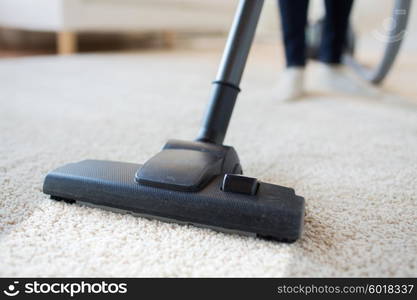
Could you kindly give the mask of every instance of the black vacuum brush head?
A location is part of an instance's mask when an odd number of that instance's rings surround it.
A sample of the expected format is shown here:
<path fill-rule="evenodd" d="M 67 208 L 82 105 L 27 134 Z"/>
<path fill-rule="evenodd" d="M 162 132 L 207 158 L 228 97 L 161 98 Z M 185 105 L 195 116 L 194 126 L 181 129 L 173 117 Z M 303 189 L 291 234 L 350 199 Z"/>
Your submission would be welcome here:
<path fill-rule="evenodd" d="M 288 242 L 294 242 L 302 232 L 304 212 L 304 199 L 296 195 L 293 189 L 257 181 L 256 179 L 232 173 L 240 173 L 241 169 L 234 148 L 197 142 L 170 141 L 163 150 L 143 165 L 109 161 L 87 160 L 66 165 L 49 173 L 45 180 L 43 190 L 54 199 L 78 203 L 146 217 L 211 228 L 219 231 L 243 233 Z"/>

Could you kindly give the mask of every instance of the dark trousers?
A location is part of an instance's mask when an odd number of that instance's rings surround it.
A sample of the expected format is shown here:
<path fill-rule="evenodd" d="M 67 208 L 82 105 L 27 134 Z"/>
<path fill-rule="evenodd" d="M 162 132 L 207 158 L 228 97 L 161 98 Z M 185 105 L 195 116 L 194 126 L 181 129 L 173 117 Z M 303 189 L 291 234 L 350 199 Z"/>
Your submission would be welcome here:
<path fill-rule="evenodd" d="M 282 28 L 287 66 L 305 66 L 306 62 L 306 38 L 305 33 L 307 22 L 309 0 L 278 0 L 281 14 Z M 324 20 L 324 24 L 322 38 L 322 43 L 319 50 L 319 60 L 325 63 L 336 64 L 340 63 L 345 43 L 350 14 L 353 2 L 353 0 L 324 0 L 326 13 Z"/>

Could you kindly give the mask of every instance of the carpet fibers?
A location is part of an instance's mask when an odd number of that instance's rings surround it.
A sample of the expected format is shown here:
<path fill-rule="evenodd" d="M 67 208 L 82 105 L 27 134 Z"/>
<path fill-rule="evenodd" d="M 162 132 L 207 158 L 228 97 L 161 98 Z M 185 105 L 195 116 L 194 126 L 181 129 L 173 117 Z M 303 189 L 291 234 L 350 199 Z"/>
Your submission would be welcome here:
<path fill-rule="evenodd" d="M 347 96 L 312 93 L 300 101 L 283 103 L 276 101 L 278 67 L 264 59 L 251 58 L 225 144 L 233 144 L 240 155 L 245 173 L 265 181 L 292 187 L 306 199 L 306 218 L 304 236 L 294 244 L 284 244 L 140 218 L 52 201 L 42 193 L 42 181 L 48 171 L 63 164 L 88 158 L 143 162 L 157 152 L 168 138 L 191 139 L 196 136 L 208 96 L 209 83 L 214 77 L 218 59 L 211 54 L 171 53 L 80 55 L 65 58 L 51 57 L 5 59 L 0 64 L 0 276 L 417 276 L 417 109 L 394 96 L 384 94 L 374 97 Z"/>

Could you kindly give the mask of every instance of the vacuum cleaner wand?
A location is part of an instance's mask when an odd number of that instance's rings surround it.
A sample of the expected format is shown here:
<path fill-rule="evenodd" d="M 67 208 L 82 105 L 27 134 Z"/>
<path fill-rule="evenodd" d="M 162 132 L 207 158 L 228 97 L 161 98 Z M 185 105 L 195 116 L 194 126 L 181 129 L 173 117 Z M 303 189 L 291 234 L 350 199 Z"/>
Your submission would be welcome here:
<path fill-rule="evenodd" d="M 239 86 L 255 33 L 257 25 L 262 9 L 264 1 L 241 1 L 233 23 L 229 35 L 216 79 L 213 83 L 213 88 L 211 96 L 211 100 L 205 117 L 204 122 L 199 134 L 198 140 L 211 143 L 222 144 L 224 139 L 234 106 L 237 97 L 240 90 Z"/>
<path fill-rule="evenodd" d="M 304 220 L 304 199 L 296 195 L 293 189 L 262 182 L 254 178 L 243 176 L 239 158 L 233 147 L 222 145 L 239 90 L 239 85 L 253 39 L 263 4 L 263 0 L 241 0 L 227 43 L 218 75 L 213 84 L 211 99 L 201 130 L 196 141 L 169 140 L 162 150 L 142 165 L 129 163 L 93 160 L 88 160 L 65 165 L 47 174 L 44 182 L 43 191 L 54 199 L 117 211 L 161 220 L 206 227 L 225 232 L 234 232 L 289 242 L 297 240 L 301 236 Z"/>

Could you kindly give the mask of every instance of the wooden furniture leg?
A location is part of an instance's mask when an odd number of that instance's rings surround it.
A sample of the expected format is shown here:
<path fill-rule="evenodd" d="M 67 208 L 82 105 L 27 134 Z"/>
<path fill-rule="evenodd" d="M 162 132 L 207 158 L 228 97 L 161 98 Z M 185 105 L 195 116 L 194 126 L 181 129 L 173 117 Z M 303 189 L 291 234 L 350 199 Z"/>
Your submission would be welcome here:
<path fill-rule="evenodd" d="M 173 48 L 175 47 L 177 35 L 175 31 L 163 31 L 162 34 L 163 43 L 166 48 Z"/>
<path fill-rule="evenodd" d="M 57 46 L 58 54 L 61 55 L 65 55 L 74 54 L 77 50 L 77 37 L 75 32 L 67 31 L 61 31 L 57 33 Z"/>

